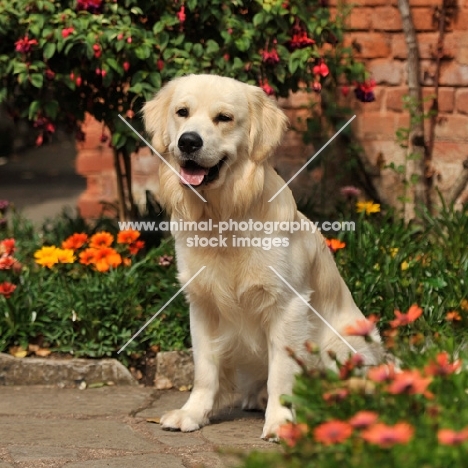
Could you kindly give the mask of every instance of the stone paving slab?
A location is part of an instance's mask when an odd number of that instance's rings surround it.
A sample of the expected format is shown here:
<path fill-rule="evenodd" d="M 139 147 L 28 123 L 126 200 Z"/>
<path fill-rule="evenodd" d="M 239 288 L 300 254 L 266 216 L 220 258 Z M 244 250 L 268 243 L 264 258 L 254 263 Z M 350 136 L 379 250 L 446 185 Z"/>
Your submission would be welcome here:
<path fill-rule="evenodd" d="M 213 424 L 193 433 L 164 432 L 159 425 L 147 422 L 147 418 L 160 417 L 165 411 L 177 408 L 187 400 L 189 394 L 176 391 L 158 391 L 153 388 L 128 386 L 81 390 L 34 386 L 18 387 L 0 387 L 0 468 L 99 468 L 103 467 L 120 468 L 223 468 L 235 466 L 237 458 L 231 452 L 257 450 L 279 450 L 279 446 L 260 440 L 263 421 L 263 414 L 244 412 L 238 409 L 220 411 L 213 419 Z"/>

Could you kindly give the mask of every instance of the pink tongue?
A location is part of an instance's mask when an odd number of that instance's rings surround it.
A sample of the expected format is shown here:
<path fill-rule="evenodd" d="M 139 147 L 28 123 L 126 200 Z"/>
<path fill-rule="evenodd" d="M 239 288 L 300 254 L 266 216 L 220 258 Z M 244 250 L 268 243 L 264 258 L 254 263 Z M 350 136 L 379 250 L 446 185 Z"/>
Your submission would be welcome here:
<path fill-rule="evenodd" d="M 208 174 L 208 169 L 201 168 L 193 169 L 181 168 L 180 172 L 182 184 L 188 184 L 194 186 L 198 186 L 203 182 L 204 176 Z"/>

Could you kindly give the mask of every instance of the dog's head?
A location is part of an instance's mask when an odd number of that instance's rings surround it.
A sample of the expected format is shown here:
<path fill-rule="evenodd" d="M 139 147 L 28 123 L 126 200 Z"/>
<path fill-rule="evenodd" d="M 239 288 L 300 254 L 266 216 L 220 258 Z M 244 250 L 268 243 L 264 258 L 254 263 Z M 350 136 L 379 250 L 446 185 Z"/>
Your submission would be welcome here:
<path fill-rule="evenodd" d="M 287 120 L 285 115 L 261 89 L 235 80 L 214 75 L 191 75 L 171 80 L 144 108 L 145 127 L 152 136 L 152 142 L 155 147 L 180 175 L 178 185 L 190 185 L 201 190 L 215 189 L 224 185 L 228 174 L 245 171 L 245 163 L 258 165 L 263 163 L 280 141 L 285 130 Z"/>

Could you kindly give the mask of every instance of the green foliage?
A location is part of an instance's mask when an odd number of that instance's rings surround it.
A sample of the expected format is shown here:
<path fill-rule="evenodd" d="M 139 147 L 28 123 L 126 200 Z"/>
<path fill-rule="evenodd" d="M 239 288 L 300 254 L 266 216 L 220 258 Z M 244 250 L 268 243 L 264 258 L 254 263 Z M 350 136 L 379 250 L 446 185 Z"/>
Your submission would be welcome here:
<path fill-rule="evenodd" d="M 133 353 L 144 351 L 155 345 L 162 350 L 184 349 L 189 346 L 188 309 L 182 294 L 176 297 L 165 310 L 118 356 L 117 352 L 180 288 L 176 278 L 176 268 L 173 261 L 159 262 L 162 256 L 174 257 L 174 249 L 172 241 L 163 242 L 158 248 L 151 249 L 145 255 L 139 254 L 131 256 L 132 264 L 127 266 L 121 265 L 104 272 L 97 271 L 90 266 L 79 264 L 78 257 L 74 263 L 60 263 L 48 268 L 35 264 L 33 254 L 42 244 L 43 234 L 36 232 L 29 223 L 23 220 L 14 219 L 12 227 L 16 242 L 15 258 L 22 264 L 19 270 L 0 270 L 0 283 L 7 281 L 17 286 L 14 292 L 8 299 L 0 294 L 0 352 L 14 345 L 27 349 L 28 344 L 37 343 L 54 351 L 71 353 L 76 356 L 102 357 L 113 356 L 124 360 Z M 65 223 L 62 218 L 56 224 L 63 227 Z M 52 238 L 46 232 L 45 237 Z"/>
<path fill-rule="evenodd" d="M 117 116 L 121 114 L 133 120 L 132 124 L 141 132 L 142 124 L 138 114 L 144 101 L 150 99 L 162 84 L 177 76 L 192 73 L 214 73 L 236 78 L 247 83 L 269 85 L 278 95 L 285 96 L 302 85 L 321 80 L 326 88 L 334 87 L 338 80 L 361 81 L 365 78 L 364 66 L 352 58 L 352 49 L 342 45 L 344 25 L 341 9 L 332 22 L 329 8 L 319 1 L 279 0 L 265 1 L 239 0 L 228 2 L 217 0 L 191 0 L 182 4 L 169 0 L 151 2 L 146 0 L 104 1 L 73 0 L 55 1 L 3 0 L 0 18 L 0 102 L 6 103 L 14 117 L 29 118 L 42 133 L 39 141 L 53 133 L 56 123 L 62 122 L 71 129 L 77 128 L 87 111 L 110 128 L 114 147 L 129 154 L 141 143 Z M 312 68 L 323 59 L 331 74 L 320 77 Z M 264 51 L 278 54 L 272 63 L 265 60 Z M 307 37 L 311 43 L 298 45 L 297 37 Z"/>

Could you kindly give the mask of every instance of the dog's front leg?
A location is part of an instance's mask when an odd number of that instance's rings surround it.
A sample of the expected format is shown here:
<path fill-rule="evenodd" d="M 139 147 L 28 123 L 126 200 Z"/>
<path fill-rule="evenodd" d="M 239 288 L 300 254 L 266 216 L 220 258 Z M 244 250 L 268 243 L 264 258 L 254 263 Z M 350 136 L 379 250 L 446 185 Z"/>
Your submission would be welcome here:
<path fill-rule="evenodd" d="M 296 364 L 287 353 L 286 347 L 297 343 L 291 343 L 292 334 L 289 333 L 290 330 L 281 319 L 277 323 L 270 327 L 268 339 L 268 365 L 269 365 L 267 386 L 268 392 L 268 401 L 265 416 L 265 422 L 262 434 L 262 439 L 276 440 L 279 426 L 289 420 L 293 420 L 293 414 L 291 410 L 281 405 L 280 400 L 281 395 L 285 394 L 290 395 L 292 391 L 294 379 L 294 375 L 298 372 L 298 368 Z"/>
<path fill-rule="evenodd" d="M 209 423 L 208 417 L 213 408 L 214 402 L 218 392 L 219 386 L 219 359 L 217 359 L 212 340 L 208 322 L 204 312 L 196 305 L 192 304 L 190 307 L 190 322 L 192 341 L 194 360 L 194 368 L 195 376 L 193 389 L 187 402 L 181 409 L 168 412 L 161 419 L 162 428 L 168 430 L 180 430 L 184 432 L 189 432 L 197 430 Z"/>

